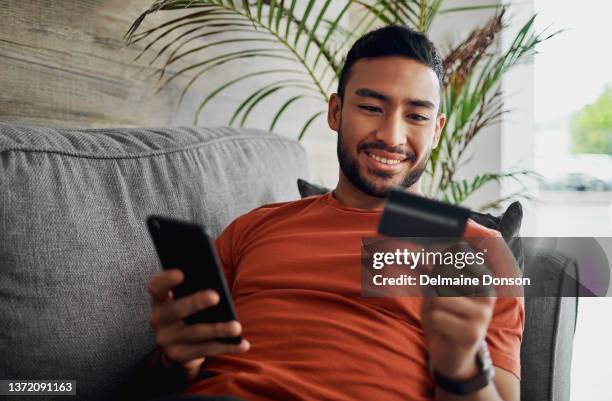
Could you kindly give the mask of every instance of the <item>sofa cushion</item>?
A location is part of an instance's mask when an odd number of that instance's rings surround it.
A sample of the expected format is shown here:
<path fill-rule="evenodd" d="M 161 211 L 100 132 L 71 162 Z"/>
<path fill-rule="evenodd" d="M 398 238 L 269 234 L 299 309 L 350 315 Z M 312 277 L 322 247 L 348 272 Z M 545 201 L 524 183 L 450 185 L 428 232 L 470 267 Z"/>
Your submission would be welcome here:
<path fill-rule="evenodd" d="M 294 181 L 307 173 L 305 151 L 296 141 L 260 131 L 223 128 L 95 129 L 51 129 L 14 126 L 0 123 L 0 353 L 0 377 L 7 379 L 76 379 L 79 400 L 119 399 L 119 392 L 131 370 L 153 347 L 152 333 L 148 326 L 149 300 L 146 290 L 147 280 L 161 268 L 144 224 L 148 214 L 166 215 L 203 223 L 214 236 L 235 217 L 262 204 L 299 198 Z"/>

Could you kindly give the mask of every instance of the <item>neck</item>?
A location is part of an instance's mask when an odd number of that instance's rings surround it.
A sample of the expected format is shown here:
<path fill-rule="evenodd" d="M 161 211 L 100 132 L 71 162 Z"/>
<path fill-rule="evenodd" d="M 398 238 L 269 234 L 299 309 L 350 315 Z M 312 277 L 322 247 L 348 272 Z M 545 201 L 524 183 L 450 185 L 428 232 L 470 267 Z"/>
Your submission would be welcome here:
<path fill-rule="evenodd" d="M 383 209 L 386 198 L 376 197 L 365 193 L 353 185 L 341 171 L 338 184 L 333 192 L 333 196 L 342 203 L 348 206 L 363 209 Z M 416 183 L 406 189 L 406 191 L 412 193 L 423 196 L 420 187 L 420 179 Z"/>

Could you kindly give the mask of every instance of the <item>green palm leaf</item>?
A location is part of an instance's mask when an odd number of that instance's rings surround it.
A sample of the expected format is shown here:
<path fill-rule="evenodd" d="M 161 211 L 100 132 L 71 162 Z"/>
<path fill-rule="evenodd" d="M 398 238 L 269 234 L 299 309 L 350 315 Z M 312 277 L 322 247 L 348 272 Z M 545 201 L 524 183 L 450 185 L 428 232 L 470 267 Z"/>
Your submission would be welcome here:
<path fill-rule="evenodd" d="M 327 99 L 327 94 L 322 85 L 323 75 L 315 71 L 313 62 L 307 58 L 311 48 L 316 47 L 317 57 L 328 62 L 336 63 L 330 51 L 325 47 L 327 42 L 317 33 L 332 1 L 326 0 L 322 8 L 314 15 L 316 0 L 310 0 L 299 17 L 295 15 L 296 1 L 292 0 L 288 10 L 284 1 L 260 0 L 250 3 L 242 0 L 239 5 L 233 1 L 193 1 L 161 0 L 156 2 L 135 21 L 126 35 L 129 45 L 152 38 L 138 56 L 139 57 L 151 50 L 155 44 L 162 42 L 172 35 L 177 36 L 173 50 L 168 44 L 162 47 L 153 58 L 151 62 L 167 57 L 158 71 L 162 80 L 158 91 L 185 74 L 193 75 L 183 90 L 179 100 L 180 105 L 188 90 L 202 77 L 208 72 L 225 64 L 248 58 L 272 58 L 296 63 L 302 67 L 302 74 L 318 89 L 319 99 L 324 103 Z M 139 33 L 138 28 L 146 16 L 156 11 L 181 9 L 197 7 L 200 11 L 175 18 Z M 272 87 L 244 100 L 237 109 L 242 113 L 241 123 L 244 123 L 255 106 L 268 97 L 283 89 Z M 196 122 L 204 106 L 234 83 L 256 75 L 244 74 L 227 84 L 219 86 L 200 103 L 196 112 Z M 203 44 L 192 46 L 199 40 L 234 32 L 246 33 L 250 29 L 262 37 L 247 37 L 217 40 L 208 40 Z M 184 60 L 191 60 L 201 53 L 205 56 L 199 60 L 170 73 L 169 77 L 165 78 L 170 69 Z M 257 42 L 277 44 L 278 48 L 257 47 Z M 222 50 L 220 55 L 209 55 L 209 51 L 214 48 Z M 244 50 L 229 49 L 227 45 L 242 46 Z M 296 87 L 294 83 L 281 81 L 287 87 Z M 315 23 L 311 26 L 307 23 L 312 15 Z M 281 33 L 283 19 L 287 21 Z M 231 119 L 233 124 L 237 120 L 237 116 Z M 327 30 L 325 38 L 332 34 Z M 301 36 L 307 39 L 300 43 Z"/>
<path fill-rule="evenodd" d="M 315 88 L 311 88 L 306 81 L 301 81 L 304 83 L 297 82 L 289 84 L 288 82 L 283 82 L 283 84 L 274 86 L 269 88 L 265 91 L 254 98 L 244 112 L 240 124 L 242 128 L 245 124 L 246 120 L 253 109 L 264 99 L 274 93 L 280 90 L 290 88 L 296 88 L 310 90 L 317 90 Z"/>
<path fill-rule="evenodd" d="M 222 40 L 210 43 L 190 49 L 181 53 L 177 55 L 172 55 L 168 59 L 163 68 L 161 74 L 163 76 L 164 71 L 169 66 L 182 58 L 194 53 L 209 49 L 215 47 L 229 44 L 234 43 L 249 42 L 272 43 L 276 44 L 277 43 L 274 39 L 268 38 L 236 38 L 232 39 Z"/>
<path fill-rule="evenodd" d="M 298 135 L 298 140 L 301 140 L 304 136 L 311 125 L 318 117 L 325 114 L 324 110 L 317 112 L 310 117 L 306 122 L 300 131 Z"/>
<path fill-rule="evenodd" d="M 195 124 L 197 125 L 199 116 L 205 106 L 219 93 L 233 85 L 253 77 L 259 77 L 265 75 L 272 74 L 276 75 L 277 74 L 287 73 L 292 74 L 298 74 L 302 73 L 298 70 L 284 69 L 272 69 L 268 70 L 258 71 L 244 75 L 223 84 L 212 91 L 198 106 L 196 111 Z M 186 90 L 184 90 L 181 97 L 185 96 Z"/>
<path fill-rule="evenodd" d="M 160 90 L 169 83 L 183 74 L 194 69 L 213 63 L 212 67 L 205 69 L 205 71 L 200 71 L 200 73 L 207 72 L 212 68 L 233 61 L 244 58 L 255 57 L 255 56 L 260 57 L 274 58 L 278 60 L 284 60 L 292 62 L 296 62 L 292 57 L 275 54 L 279 52 L 284 53 L 286 49 L 270 48 L 258 48 L 256 49 L 251 49 L 232 52 L 211 58 L 184 68 L 176 72 L 165 81 L 160 88 Z"/>
<path fill-rule="evenodd" d="M 456 172 L 464 163 L 468 146 L 485 127 L 499 122 L 500 117 L 509 111 L 504 109 L 501 99 L 500 81 L 504 73 L 514 66 L 523 62 L 529 58 L 538 44 L 559 32 L 547 36 L 544 32 L 537 33 L 533 31 L 534 18 L 532 16 L 519 30 L 509 48 L 497 56 L 490 56 L 478 65 L 478 69 L 470 73 L 458 90 L 451 85 L 446 88 L 443 100 L 443 109 L 447 117 L 447 123 L 441 135 L 440 146 L 433 152 L 428 167 L 429 173 L 428 192 L 432 195 L 460 204 L 472 193 L 479 189 L 479 185 L 464 186 L 464 182 L 455 180 L 454 176 Z M 479 179 L 495 179 L 494 177 L 484 176 Z"/>
<path fill-rule="evenodd" d="M 174 50 L 169 54 L 168 58 L 169 60 L 173 59 L 180 50 L 189 44 L 195 41 L 201 40 L 208 37 L 227 33 L 227 30 L 214 30 L 195 35 L 179 42 L 179 40 L 187 36 L 188 35 L 183 34 L 174 41 L 167 44 L 156 54 L 155 58 L 151 60 L 150 64 L 154 63 L 161 55 L 173 45 L 175 45 Z M 233 29 L 232 33 L 249 33 L 249 35 L 256 35 L 265 34 L 264 32 L 254 31 L 251 29 L 241 29 L 237 27 Z M 188 31 L 187 34 L 195 33 L 203 29 L 199 27 Z"/>
<path fill-rule="evenodd" d="M 298 95 L 290 98 L 281 106 L 275 115 L 269 128 L 270 131 L 273 131 L 277 123 L 282 115 L 290 105 L 302 99 L 308 99 L 306 98 L 314 99 L 318 99 L 317 97 L 310 95 Z"/>
<path fill-rule="evenodd" d="M 319 101 L 322 109 L 301 117 L 303 123 L 296 136 L 301 140 L 319 117 L 325 114 L 328 94 L 337 83 L 346 52 L 354 40 L 377 24 L 401 24 L 427 33 L 437 15 L 488 9 L 500 9 L 498 19 L 502 18 L 505 8 L 496 4 L 444 8 L 445 2 L 440 0 L 304 0 L 298 14 L 297 0 L 157 0 L 133 22 L 125 36 L 127 44 L 141 46 L 136 59 L 151 53 L 150 65 L 155 65 L 160 77 L 158 91 L 181 77 L 188 77 L 179 98 L 179 107 L 190 89 L 210 72 L 226 65 L 250 59 L 263 59 L 281 62 L 273 68 L 244 71 L 233 77 L 228 77 L 203 96 L 195 111 L 196 124 L 208 105 L 232 86 L 257 78 L 271 78 L 269 83 L 258 82 L 258 87 L 243 95 L 229 119 L 230 124 L 247 125 L 254 110 L 267 99 L 273 97 L 281 101 L 270 119 L 269 130 L 275 130 L 282 116 L 296 103 L 306 99 Z M 464 43 L 468 51 L 456 53 L 472 55 L 468 60 L 445 64 L 447 78 L 442 99 L 442 111 L 447 115 L 447 123 L 442 131 L 439 146 L 432 151 L 424 178 L 429 195 L 442 198 L 454 203 L 462 202 L 489 182 L 526 177 L 524 171 L 505 174 L 482 174 L 471 180 L 457 179 L 454 175 L 469 158 L 466 149 L 484 127 L 497 123 L 506 112 L 501 101 L 500 80 L 510 68 L 529 59 L 538 44 L 556 34 L 533 33 L 534 17 L 522 26 L 509 47 L 503 53 L 486 51 L 486 46 L 477 52 L 469 52 L 471 42 Z M 195 10 L 138 32 L 140 27 L 151 13 L 187 9 Z M 356 11 L 358 21 L 349 29 L 341 25 L 350 9 Z M 492 41 L 483 41 L 488 47 Z"/>
<path fill-rule="evenodd" d="M 229 125 L 232 125 L 238 117 L 242 111 L 250 107 L 252 102 L 257 103 L 257 97 L 269 90 L 274 88 L 291 87 L 297 87 L 308 90 L 313 91 L 315 94 L 317 89 L 310 85 L 309 86 L 310 82 L 302 79 L 282 79 L 274 82 L 270 84 L 267 84 L 251 93 L 243 102 L 239 104 L 229 121 Z"/>

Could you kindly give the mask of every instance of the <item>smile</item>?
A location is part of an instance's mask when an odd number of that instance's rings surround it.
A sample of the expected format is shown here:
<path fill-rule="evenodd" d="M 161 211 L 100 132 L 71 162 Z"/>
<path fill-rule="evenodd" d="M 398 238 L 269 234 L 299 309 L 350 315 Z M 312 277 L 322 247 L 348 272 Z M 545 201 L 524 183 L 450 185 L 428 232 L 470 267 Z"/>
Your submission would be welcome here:
<path fill-rule="evenodd" d="M 370 158 L 375 160 L 380 163 L 387 165 L 396 165 L 401 163 L 406 159 L 404 158 L 400 159 L 398 158 L 387 158 L 379 156 L 376 155 L 368 151 L 365 151 L 366 155 Z"/>

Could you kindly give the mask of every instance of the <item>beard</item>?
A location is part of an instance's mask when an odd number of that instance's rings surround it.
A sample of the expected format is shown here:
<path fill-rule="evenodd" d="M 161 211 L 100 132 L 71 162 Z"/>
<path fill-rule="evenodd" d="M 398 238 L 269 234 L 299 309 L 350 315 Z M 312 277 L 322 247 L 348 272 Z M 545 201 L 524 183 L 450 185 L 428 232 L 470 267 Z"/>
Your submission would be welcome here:
<path fill-rule="evenodd" d="M 420 178 L 424 172 L 431 154 L 430 149 L 422 162 L 417 165 L 404 176 L 400 183 L 394 184 L 388 182 L 396 175 L 384 172 L 368 170 L 380 179 L 368 179 L 361 172 L 356 158 L 352 157 L 342 141 L 342 124 L 340 120 L 340 127 L 338 131 L 337 154 L 341 170 L 351 184 L 363 192 L 371 196 L 382 198 L 386 198 L 391 188 L 396 185 L 399 185 L 406 188 L 415 184 Z M 406 150 L 402 148 L 390 148 L 379 142 L 369 142 L 359 144 L 357 148 L 357 153 L 362 152 L 368 149 L 381 149 L 393 153 L 400 153 L 406 155 L 406 161 L 413 163 L 416 161 L 416 154 L 411 150 Z"/>

